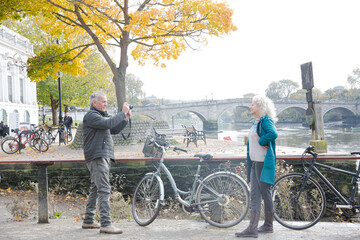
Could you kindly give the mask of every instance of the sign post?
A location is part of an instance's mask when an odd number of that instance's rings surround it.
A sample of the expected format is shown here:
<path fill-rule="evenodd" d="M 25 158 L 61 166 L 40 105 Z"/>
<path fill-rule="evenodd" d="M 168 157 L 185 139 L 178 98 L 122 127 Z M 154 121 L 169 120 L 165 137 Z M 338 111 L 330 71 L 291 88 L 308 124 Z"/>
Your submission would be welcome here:
<path fill-rule="evenodd" d="M 327 144 L 324 138 L 324 124 L 323 119 L 321 102 L 319 101 L 314 102 L 312 96 L 312 89 L 314 86 L 313 75 L 312 62 L 308 62 L 301 65 L 302 87 L 303 89 L 307 90 L 306 95 L 306 99 L 308 103 L 308 107 L 306 111 L 306 115 L 305 118 L 307 123 L 312 131 L 312 139 L 309 144 L 315 146 L 315 151 L 319 153 L 323 153 L 327 152 Z"/>

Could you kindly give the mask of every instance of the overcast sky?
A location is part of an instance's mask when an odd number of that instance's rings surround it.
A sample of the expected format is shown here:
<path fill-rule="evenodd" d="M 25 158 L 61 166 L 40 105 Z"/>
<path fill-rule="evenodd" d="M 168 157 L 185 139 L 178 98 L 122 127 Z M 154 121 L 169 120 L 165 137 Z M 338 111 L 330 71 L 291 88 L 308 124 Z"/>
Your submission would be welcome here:
<path fill-rule="evenodd" d="M 159 98 L 189 100 L 238 98 L 247 93 L 265 94 L 265 90 L 271 82 L 286 79 L 292 80 L 301 84 L 301 77 L 300 64 L 312 61 L 315 87 L 324 91 L 339 85 L 347 86 L 346 81 L 347 77 L 355 68 L 360 67 L 360 0 L 226 0 L 234 11 L 233 22 L 239 30 L 221 38 L 211 38 L 208 45 L 195 52 L 189 50 L 181 55 L 178 60 L 167 62 L 167 68 L 163 69 L 148 63 L 144 68 L 131 61 L 127 73 L 132 73 L 139 77 L 144 83 L 143 89 L 148 96 L 153 95 Z"/>

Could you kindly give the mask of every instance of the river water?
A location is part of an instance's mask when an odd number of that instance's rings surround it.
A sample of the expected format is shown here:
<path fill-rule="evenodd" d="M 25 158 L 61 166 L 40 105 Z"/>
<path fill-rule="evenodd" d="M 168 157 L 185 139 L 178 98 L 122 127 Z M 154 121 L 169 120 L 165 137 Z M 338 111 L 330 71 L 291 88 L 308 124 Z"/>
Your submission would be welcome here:
<path fill-rule="evenodd" d="M 360 132 L 351 132 L 350 130 L 338 128 L 324 128 L 325 141 L 327 142 L 328 152 L 335 153 L 349 153 L 355 151 L 360 151 Z M 278 133 L 277 146 L 282 146 L 294 148 L 305 149 L 309 144 L 311 139 L 312 133 L 311 129 L 304 127 L 298 126 L 281 125 L 277 126 Z M 248 135 L 248 133 L 250 126 L 238 125 L 229 124 L 229 125 L 223 124 L 219 126 L 219 132 L 216 137 L 216 134 L 210 134 L 209 138 L 215 138 L 222 139 L 229 136 L 232 141 L 244 142 L 244 137 Z"/>

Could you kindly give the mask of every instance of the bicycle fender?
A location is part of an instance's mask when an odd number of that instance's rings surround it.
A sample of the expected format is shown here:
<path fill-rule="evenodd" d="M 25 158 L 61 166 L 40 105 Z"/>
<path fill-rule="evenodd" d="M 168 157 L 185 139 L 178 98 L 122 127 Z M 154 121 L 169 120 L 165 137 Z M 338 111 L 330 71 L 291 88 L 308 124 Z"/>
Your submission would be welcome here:
<path fill-rule="evenodd" d="M 160 176 L 156 175 L 155 176 L 157 179 L 160 185 L 160 202 L 163 206 L 165 205 L 164 198 L 164 185 L 162 180 Z M 154 173 L 147 173 L 144 175 L 154 175 Z"/>
<path fill-rule="evenodd" d="M 217 172 L 210 174 L 209 175 L 205 177 L 203 181 L 205 181 L 209 178 L 215 175 L 224 174 L 230 175 L 236 178 L 245 185 L 248 191 L 250 192 L 250 189 L 247 183 L 243 178 L 236 174 L 228 171 L 221 171 Z"/>

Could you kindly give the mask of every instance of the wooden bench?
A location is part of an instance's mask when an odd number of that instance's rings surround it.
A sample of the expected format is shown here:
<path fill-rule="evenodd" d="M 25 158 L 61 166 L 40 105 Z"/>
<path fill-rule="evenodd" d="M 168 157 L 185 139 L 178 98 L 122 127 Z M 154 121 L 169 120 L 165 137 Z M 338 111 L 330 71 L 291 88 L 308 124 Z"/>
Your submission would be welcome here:
<path fill-rule="evenodd" d="M 188 146 L 190 142 L 194 142 L 194 143 L 196 147 L 198 146 L 197 143 L 198 140 L 203 140 L 205 143 L 206 145 L 206 136 L 204 131 L 196 130 L 194 126 L 193 125 L 191 126 L 184 126 L 184 127 L 186 131 L 186 136 L 184 138 L 184 142 L 187 141 L 187 146 Z"/>
<path fill-rule="evenodd" d="M 203 140 L 206 145 L 206 136 L 205 131 L 201 130 L 198 130 L 194 128 L 196 127 L 192 126 L 194 130 L 197 137 L 197 140 Z"/>
<path fill-rule="evenodd" d="M 186 133 L 185 129 L 159 129 L 153 128 L 155 136 L 155 137 L 165 141 L 166 140 L 172 137 L 176 136 L 180 136 L 185 137 Z"/>

